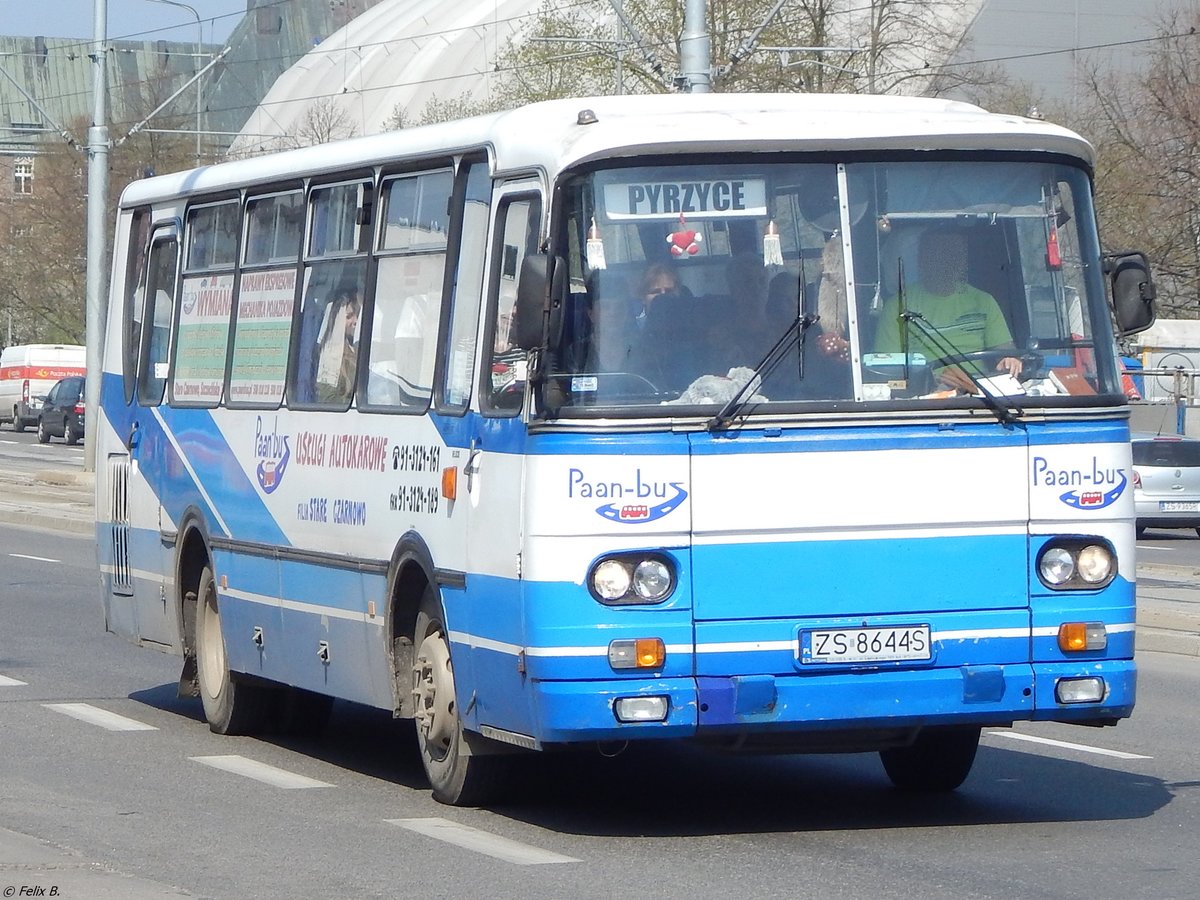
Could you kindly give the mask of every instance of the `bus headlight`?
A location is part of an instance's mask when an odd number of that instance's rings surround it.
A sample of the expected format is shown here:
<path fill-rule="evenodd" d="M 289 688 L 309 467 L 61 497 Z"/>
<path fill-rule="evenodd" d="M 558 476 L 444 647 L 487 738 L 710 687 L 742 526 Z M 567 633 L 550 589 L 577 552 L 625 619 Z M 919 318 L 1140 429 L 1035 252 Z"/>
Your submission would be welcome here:
<path fill-rule="evenodd" d="M 603 602 L 618 602 L 629 594 L 631 583 L 631 573 L 628 567 L 620 561 L 613 559 L 608 559 L 601 562 L 594 568 L 591 580 L 592 592 Z"/>
<path fill-rule="evenodd" d="M 656 558 L 643 559 L 636 566 L 633 573 L 633 589 L 640 598 L 652 603 L 661 601 L 670 593 L 673 587 L 673 578 L 670 569 L 663 560 Z"/>
<path fill-rule="evenodd" d="M 594 598 L 602 603 L 614 605 L 637 604 L 655 604 L 665 600 L 672 594 L 676 581 L 674 567 L 670 559 L 661 554 L 624 554 L 602 558 L 594 564 L 588 578 L 588 587 Z"/>
<path fill-rule="evenodd" d="M 1078 560 L 1078 575 L 1086 582 L 1093 585 L 1106 582 L 1111 575 L 1113 559 L 1107 548 L 1100 545 L 1093 544 L 1083 548 L 1079 553 Z"/>
<path fill-rule="evenodd" d="M 1115 553 L 1108 542 L 1099 538 L 1071 538 L 1056 539 L 1046 544 L 1039 553 L 1036 567 L 1040 579 L 1047 587 L 1057 590 L 1099 589 L 1110 583 L 1117 573 L 1117 562 Z"/>
<path fill-rule="evenodd" d="M 1060 547 L 1052 547 L 1044 551 L 1039 561 L 1039 573 L 1043 581 L 1051 586 L 1058 586 L 1066 583 L 1072 578 L 1075 572 L 1075 564 L 1074 559 L 1070 552 Z"/>

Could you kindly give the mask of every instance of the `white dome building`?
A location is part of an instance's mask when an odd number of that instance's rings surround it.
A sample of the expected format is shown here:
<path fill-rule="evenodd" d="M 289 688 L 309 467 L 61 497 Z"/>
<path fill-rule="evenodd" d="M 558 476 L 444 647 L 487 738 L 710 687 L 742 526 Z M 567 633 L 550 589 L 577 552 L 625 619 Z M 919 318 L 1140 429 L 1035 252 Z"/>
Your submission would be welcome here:
<path fill-rule="evenodd" d="M 386 0 L 358 16 L 316 46 L 279 77 L 246 122 L 229 150 L 231 157 L 313 142 L 302 137 L 318 113 L 327 123 L 336 119 L 346 130 L 329 138 L 380 133 L 399 107 L 415 120 L 432 100 L 484 99 L 493 85 L 495 60 L 507 41 L 540 8 L 541 0 L 467 0 L 459 4 L 448 4 L 443 0 Z"/>

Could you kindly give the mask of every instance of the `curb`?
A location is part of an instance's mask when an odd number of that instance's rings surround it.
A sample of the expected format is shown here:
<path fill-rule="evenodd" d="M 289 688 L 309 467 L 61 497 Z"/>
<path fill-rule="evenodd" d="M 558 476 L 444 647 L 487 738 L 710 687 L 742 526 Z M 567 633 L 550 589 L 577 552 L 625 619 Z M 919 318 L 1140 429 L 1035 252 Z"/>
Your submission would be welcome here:
<path fill-rule="evenodd" d="M 1148 652 L 1160 652 L 1200 658 L 1200 634 L 1145 626 L 1139 621 L 1137 625 L 1135 639 L 1135 653 Z"/>
<path fill-rule="evenodd" d="M 86 488 L 89 492 L 94 490 L 95 476 L 93 472 L 49 470 L 34 473 L 32 477 L 33 483 L 61 486 L 80 486 Z"/>

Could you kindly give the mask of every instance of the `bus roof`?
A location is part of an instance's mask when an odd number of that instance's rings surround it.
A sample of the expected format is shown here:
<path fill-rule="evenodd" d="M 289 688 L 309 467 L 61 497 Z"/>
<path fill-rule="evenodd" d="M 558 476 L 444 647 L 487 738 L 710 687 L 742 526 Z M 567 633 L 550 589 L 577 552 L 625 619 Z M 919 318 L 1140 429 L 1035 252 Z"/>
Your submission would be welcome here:
<path fill-rule="evenodd" d="M 751 148 L 757 151 L 940 150 L 997 150 L 1050 152 L 1072 156 L 1092 165 L 1092 146 L 1073 131 L 1039 120 L 1014 115 L 994 114 L 968 103 L 926 98 L 862 95 L 716 93 L 609 96 L 545 101 L 509 111 L 297 149 L 150 178 L 130 184 L 122 196 L 122 206 L 129 207 L 156 200 L 268 183 L 412 157 L 444 155 L 486 147 L 493 152 L 497 172 L 545 171 L 552 174 L 584 161 L 655 153 L 718 152 Z M 584 125 L 579 114 L 588 109 L 595 120 Z"/>

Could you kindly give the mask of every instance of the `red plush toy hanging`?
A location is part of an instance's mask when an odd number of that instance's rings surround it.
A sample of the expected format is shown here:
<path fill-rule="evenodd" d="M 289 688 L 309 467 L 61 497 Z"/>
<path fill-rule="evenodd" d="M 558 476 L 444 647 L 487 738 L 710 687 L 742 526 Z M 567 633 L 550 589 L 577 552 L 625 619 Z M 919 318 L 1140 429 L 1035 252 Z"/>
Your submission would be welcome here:
<path fill-rule="evenodd" d="M 680 214 L 679 218 L 680 228 L 667 236 L 667 241 L 670 246 L 670 251 L 673 256 L 693 255 L 698 254 L 703 237 L 698 231 L 687 228 L 684 215 Z"/>

